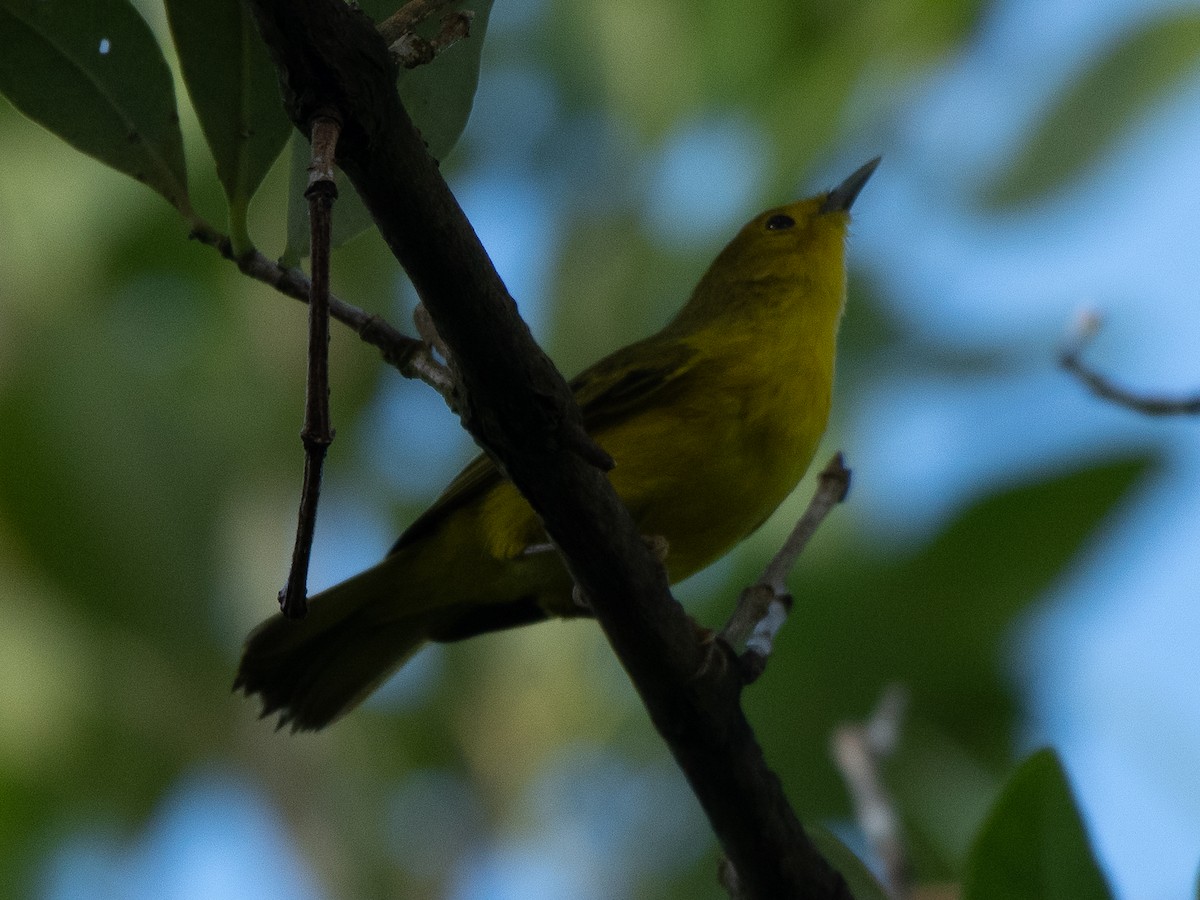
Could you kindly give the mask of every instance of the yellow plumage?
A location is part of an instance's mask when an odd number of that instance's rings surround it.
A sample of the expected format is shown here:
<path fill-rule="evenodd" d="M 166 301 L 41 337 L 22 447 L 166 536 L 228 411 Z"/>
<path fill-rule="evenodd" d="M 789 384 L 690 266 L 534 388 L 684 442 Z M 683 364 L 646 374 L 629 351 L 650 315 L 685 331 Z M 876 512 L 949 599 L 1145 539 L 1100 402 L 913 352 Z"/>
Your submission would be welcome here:
<path fill-rule="evenodd" d="M 669 580 L 676 582 L 714 561 L 756 529 L 795 487 L 810 463 L 828 419 L 838 325 L 845 300 L 844 242 L 851 203 L 878 163 L 874 159 L 829 193 L 767 211 L 748 223 L 715 259 L 676 318 L 657 334 L 613 353 L 570 382 L 590 434 L 616 461 L 610 480 L 644 535 L 666 539 Z M 484 456 L 468 465 L 377 566 L 312 598 L 308 617 L 294 622 L 276 614 L 249 636 L 235 686 L 263 696 L 265 714 L 276 711 L 296 729 L 319 729 L 352 708 L 428 640 L 453 640 L 556 616 L 570 617 L 586 614 L 572 599 L 571 582 L 530 507 Z"/>

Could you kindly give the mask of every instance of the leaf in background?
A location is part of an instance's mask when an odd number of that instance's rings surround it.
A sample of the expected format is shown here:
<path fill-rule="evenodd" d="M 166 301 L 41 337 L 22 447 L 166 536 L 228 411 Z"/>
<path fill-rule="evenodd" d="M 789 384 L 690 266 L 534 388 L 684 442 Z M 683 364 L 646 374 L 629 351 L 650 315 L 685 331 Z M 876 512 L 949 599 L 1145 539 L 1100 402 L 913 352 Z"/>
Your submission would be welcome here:
<path fill-rule="evenodd" d="M 480 61 L 492 0 L 466 0 L 453 8 L 474 13 L 468 37 L 448 49 L 429 64 L 402 71 L 398 80 L 398 89 L 406 109 L 421 133 L 431 155 L 441 161 L 455 145 L 466 126 L 473 104 L 478 82 Z M 425 22 L 418 32 L 427 35 L 435 33 L 440 26 L 439 21 Z M 391 9 L 396 4 L 386 3 L 384 8 Z"/>
<path fill-rule="evenodd" d="M 803 799 L 802 818 L 846 814 L 846 790 L 824 751 L 833 727 L 872 708 L 883 685 L 898 680 L 912 691 L 912 716 L 887 771 L 922 878 L 947 877 L 961 872 L 963 846 L 945 843 L 946 830 L 973 833 L 1000 776 L 1011 764 L 1017 702 L 1006 659 L 1014 623 L 1046 594 L 1109 513 L 1146 471 L 1145 460 L 1110 463 L 996 491 L 968 508 L 926 545 L 890 557 L 879 552 L 878 542 L 852 538 L 816 565 L 803 563 L 792 584 L 797 606 L 777 645 L 767 676 L 746 697 L 746 707 L 771 761 L 792 795 Z M 969 781 L 971 802 L 962 803 L 960 775 Z"/>
<path fill-rule="evenodd" d="M 1154 20 L 1093 60 L 1090 67 L 1050 105 L 1021 152 L 1003 176 L 988 190 L 984 201 L 996 207 L 1012 206 L 1027 202 L 1068 182 L 1103 156 L 1120 136 L 1132 128 L 1154 103 L 1160 100 L 1196 70 L 1200 57 L 1200 11 L 1182 10 Z"/>
<path fill-rule="evenodd" d="M 420 132 L 432 156 L 440 161 L 455 145 L 467 124 L 477 87 L 480 61 L 492 0 L 467 0 L 450 8 L 474 12 L 469 37 L 448 48 L 427 65 L 401 71 L 397 84 L 405 108 Z M 284 265 L 293 265 L 309 253 L 308 208 L 303 195 L 309 161 L 308 141 L 299 137 L 292 142 L 288 206 L 287 244 L 283 257 Z M 339 175 L 339 198 L 334 208 L 332 240 L 334 247 L 345 243 L 371 226 L 372 221 L 361 200 L 344 175 Z M 394 12 L 399 4 L 375 0 L 359 4 L 376 22 Z M 426 37 L 440 28 L 440 18 L 435 16 L 420 25 L 416 31 Z"/>
<path fill-rule="evenodd" d="M 186 185 L 186 170 L 171 73 L 146 23 L 125 0 L 89 0 L 86 4 L 69 0 L 0 0 L 0 90 L 19 111 L 83 152 L 153 188 L 186 217 L 192 216 Z"/>
<path fill-rule="evenodd" d="M 308 182 L 308 167 L 310 159 L 310 145 L 306 137 L 295 131 L 289 143 L 288 204 L 286 228 L 287 242 L 280 263 L 286 267 L 295 267 L 309 252 L 309 227 L 308 204 L 305 194 Z M 372 220 L 363 203 L 347 177 L 337 167 L 336 174 L 338 196 L 333 209 L 332 232 L 332 246 L 340 246 L 372 226 Z"/>
<path fill-rule="evenodd" d="M 1012 776 L 977 837 L 968 862 L 962 900 L 1110 900 L 1112 895 L 1100 871 L 1066 777 L 1054 751 L 1046 749 L 1031 755 Z"/>
<path fill-rule="evenodd" d="M 236 251 L 250 248 L 245 222 L 248 203 L 285 144 L 292 126 L 282 109 L 275 71 L 243 3 L 238 0 L 166 0 L 166 9 L 184 80 L 215 161 L 218 175 L 229 202 L 231 226 Z"/>

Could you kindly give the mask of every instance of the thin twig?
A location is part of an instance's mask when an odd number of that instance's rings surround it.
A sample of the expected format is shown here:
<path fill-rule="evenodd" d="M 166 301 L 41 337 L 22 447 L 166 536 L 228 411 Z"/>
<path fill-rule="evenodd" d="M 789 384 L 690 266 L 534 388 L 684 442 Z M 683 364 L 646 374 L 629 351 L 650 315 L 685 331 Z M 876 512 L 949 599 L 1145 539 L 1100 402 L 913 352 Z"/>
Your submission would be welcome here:
<path fill-rule="evenodd" d="M 355 331 L 363 341 L 377 348 L 385 361 L 405 377 L 424 381 L 440 393 L 454 409 L 453 385 L 444 377 L 444 369 L 433 358 L 425 344 L 404 334 L 383 318 L 344 301 L 331 293 L 329 297 L 329 312 L 332 317 Z M 282 294 L 307 304 L 311 290 L 311 281 L 300 269 L 283 267 L 255 249 L 239 257 L 235 255 L 229 238 L 206 223 L 201 223 L 191 231 L 190 237 L 216 249 L 225 258 L 235 263 L 244 274 L 272 287 Z"/>
<path fill-rule="evenodd" d="M 734 612 L 719 635 L 731 648 L 746 647 L 741 657 L 747 684 L 761 676 L 777 635 L 791 610 L 793 599 L 787 589 L 786 580 L 807 544 L 834 506 L 843 501 L 848 493 L 851 471 L 844 466 L 844 458 L 840 450 L 831 459 L 819 476 L 817 488 L 805 512 L 779 551 L 766 568 L 759 581 L 742 591 Z"/>
<path fill-rule="evenodd" d="M 340 122 L 328 115 L 314 118 L 311 133 L 311 163 L 309 167 L 309 182 L 305 195 L 309 202 L 312 277 L 309 304 L 309 343 L 304 426 L 300 435 L 305 449 L 305 463 L 296 537 L 288 579 L 279 594 L 279 603 L 284 616 L 300 618 L 307 614 L 307 577 L 315 528 L 324 459 L 334 437 L 329 408 L 328 358 L 329 340 L 329 270 L 332 224 L 332 207 L 337 195 L 334 168 L 335 151 L 340 132 Z"/>
<path fill-rule="evenodd" d="M 1083 313 L 1072 328 L 1066 345 L 1060 354 L 1059 363 L 1062 368 L 1075 376 L 1094 394 L 1100 398 L 1143 414 L 1153 416 L 1186 415 L 1200 414 L 1200 395 L 1178 398 L 1144 395 L 1117 385 L 1081 361 L 1082 353 L 1098 333 L 1103 324 L 1101 318 L 1093 313 Z"/>
<path fill-rule="evenodd" d="M 818 477 L 818 487 L 807 509 L 781 549 L 768 565 L 761 580 L 778 594 L 786 593 L 786 580 L 807 544 L 831 510 L 845 499 L 849 491 L 851 472 L 846 468 L 843 454 L 839 450 L 829 461 Z"/>
<path fill-rule="evenodd" d="M 861 723 L 844 723 L 836 728 L 831 739 L 832 755 L 850 792 L 858 823 L 882 867 L 882 882 L 891 900 L 903 900 L 911 895 L 911 871 L 900 829 L 900 821 L 891 798 L 884 786 L 881 775 L 881 763 L 889 757 L 897 745 L 902 721 L 908 702 L 908 692 L 902 685 L 892 684 L 885 689 L 869 719 Z"/>

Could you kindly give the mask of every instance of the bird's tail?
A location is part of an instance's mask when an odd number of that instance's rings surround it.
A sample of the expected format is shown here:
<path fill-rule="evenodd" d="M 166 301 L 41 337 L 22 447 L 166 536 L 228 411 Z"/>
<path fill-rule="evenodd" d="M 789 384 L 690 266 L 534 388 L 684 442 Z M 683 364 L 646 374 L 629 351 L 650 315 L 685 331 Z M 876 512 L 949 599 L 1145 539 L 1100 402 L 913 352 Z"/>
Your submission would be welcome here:
<path fill-rule="evenodd" d="M 358 705 L 391 674 L 409 659 L 448 616 L 445 610 L 427 609 L 405 613 L 397 591 L 395 575 L 385 563 L 311 598 L 307 617 L 295 621 L 278 614 L 261 623 L 248 637 L 233 689 L 262 696 L 264 717 L 279 712 L 279 727 L 290 725 L 293 731 L 321 729 Z"/>

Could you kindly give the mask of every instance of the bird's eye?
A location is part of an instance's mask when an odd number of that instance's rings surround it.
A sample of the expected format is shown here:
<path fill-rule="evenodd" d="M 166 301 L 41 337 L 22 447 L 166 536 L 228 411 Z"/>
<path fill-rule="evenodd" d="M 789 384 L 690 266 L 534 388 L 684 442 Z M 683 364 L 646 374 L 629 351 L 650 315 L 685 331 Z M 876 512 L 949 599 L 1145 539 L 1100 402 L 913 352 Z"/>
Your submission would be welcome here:
<path fill-rule="evenodd" d="M 783 214 L 777 214 L 772 216 L 766 221 L 765 226 L 768 230 L 783 230 L 791 228 L 795 225 L 795 220 L 790 216 Z"/>

